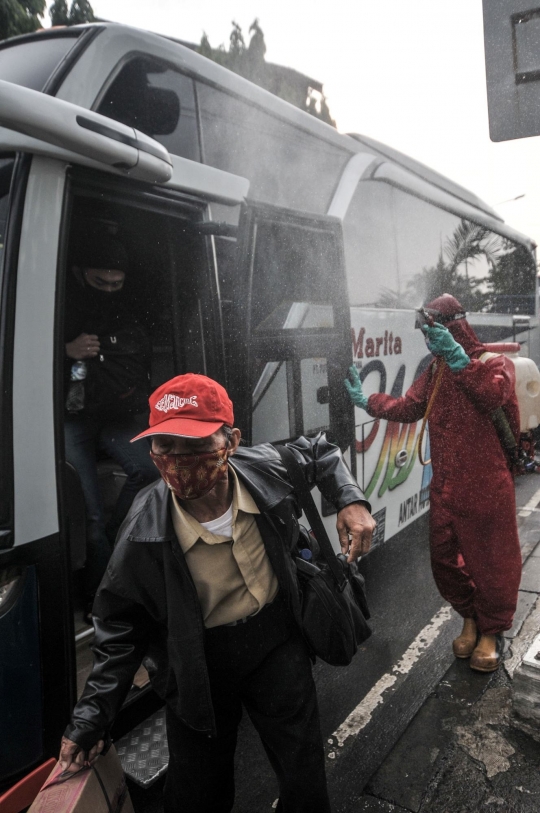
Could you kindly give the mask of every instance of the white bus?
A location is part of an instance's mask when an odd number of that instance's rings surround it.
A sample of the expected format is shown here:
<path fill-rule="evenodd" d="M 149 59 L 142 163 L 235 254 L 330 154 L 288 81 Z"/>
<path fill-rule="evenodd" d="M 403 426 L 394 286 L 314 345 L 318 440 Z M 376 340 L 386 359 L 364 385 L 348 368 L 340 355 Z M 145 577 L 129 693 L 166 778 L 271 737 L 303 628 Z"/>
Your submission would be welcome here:
<path fill-rule="evenodd" d="M 534 247 L 530 239 L 508 227 L 489 206 L 465 189 L 415 161 L 362 135 L 345 135 L 167 37 L 113 24 L 97 24 L 42 32 L 0 43 L 0 373 L 0 668 L 3 697 L 0 713 L 0 793 L 33 771 L 56 753 L 61 733 L 77 692 L 71 578 L 85 558 L 84 501 L 65 465 L 62 392 L 64 295 L 69 242 L 97 223 L 120 237 L 137 261 L 133 274 L 136 304 L 152 337 L 152 386 L 186 371 L 206 373 L 227 385 L 235 403 L 237 423 L 248 442 L 281 441 L 324 430 L 341 446 L 378 519 L 377 547 L 428 510 L 429 469 L 419 466 L 416 447 L 419 427 L 375 421 L 350 405 L 342 384 L 350 363 L 356 363 L 369 391 L 404 392 L 429 361 L 423 338 L 414 328 L 414 307 L 445 290 L 458 295 L 483 341 L 517 340 L 537 362 L 540 356 Z M 119 729 L 125 731 L 151 709 L 150 695 L 144 692 L 126 703 Z M 113 490 L 120 473 L 101 460 L 104 490 Z M 27 801 L 30 784 L 21 783 L 20 798 Z"/>

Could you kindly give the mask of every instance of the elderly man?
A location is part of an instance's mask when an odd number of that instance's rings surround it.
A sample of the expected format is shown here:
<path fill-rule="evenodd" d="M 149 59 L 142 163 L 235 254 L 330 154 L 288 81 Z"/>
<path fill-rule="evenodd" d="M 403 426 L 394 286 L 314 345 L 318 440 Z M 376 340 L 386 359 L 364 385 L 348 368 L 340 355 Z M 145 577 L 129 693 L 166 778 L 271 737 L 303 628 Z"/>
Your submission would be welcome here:
<path fill-rule="evenodd" d="M 326 813 L 330 810 L 316 695 L 309 653 L 301 633 L 299 599 L 293 555 L 298 536 L 298 505 L 280 457 L 270 444 L 239 448 L 240 430 L 234 427 L 233 408 L 224 387 L 202 375 L 186 374 L 164 384 L 150 397 L 150 428 L 134 439 L 152 437 L 152 458 L 163 479 L 139 494 L 119 534 L 119 539 L 94 603 L 95 665 L 63 739 L 60 758 L 65 768 L 74 770 L 99 752 L 143 656 L 156 691 L 166 700 L 170 761 L 165 790 L 166 813 L 227 813 L 234 805 L 233 763 L 238 727 L 244 705 L 260 736 L 278 780 L 280 799 L 278 809 L 287 813 Z M 337 525 L 341 547 L 351 561 L 368 551 L 375 522 L 338 450 L 321 434 L 289 443 L 310 486 L 316 485 L 338 510 Z"/>
<path fill-rule="evenodd" d="M 457 658 L 470 658 L 470 668 L 482 672 L 496 671 L 500 663 L 503 649 L 503 632 L 511 628 L 516 607 L 521 573 L 521 557 L 516 521 L 514 488 L 510 462 L 498 436 L 494 416 L 499 426 L 504 421 L 507 436 L 519 437 L 519 413 L 514 387 L 513 365 L 502 355 L 483 359 L 486 350 L 465 318 L 465 310 L 453 296 L 445 293 L 428 304 L 426 309 L 434 324 L 423 326 L 428 347 L 436 359 L 401 398 L 380 393 L 365 397 L 356 369 L 351 367 L 353 383 L 345 382 L 353 403 L 375 417 L 407 423 L 421 421 L 429 408 L 429 426 L 433 478 L 430 491 L 430 542 L 432 571 L 440 593 L 464 619 L 462 632 L 452 644 Z"/>

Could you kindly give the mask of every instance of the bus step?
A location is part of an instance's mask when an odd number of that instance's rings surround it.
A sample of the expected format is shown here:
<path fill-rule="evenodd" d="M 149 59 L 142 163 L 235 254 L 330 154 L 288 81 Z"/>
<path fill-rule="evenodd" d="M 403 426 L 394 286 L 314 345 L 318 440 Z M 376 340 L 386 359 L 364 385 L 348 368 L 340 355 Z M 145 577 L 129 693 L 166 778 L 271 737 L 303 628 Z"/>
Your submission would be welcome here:
<path fill-rule="evenodd" d="M 161 776 L 167 771 L 169 757 L 165 719 L 165 707 L 158 710 L 120 739 L 115 742 L 115 746 L 126 775 L 142 788 L 148 788 Z"/>

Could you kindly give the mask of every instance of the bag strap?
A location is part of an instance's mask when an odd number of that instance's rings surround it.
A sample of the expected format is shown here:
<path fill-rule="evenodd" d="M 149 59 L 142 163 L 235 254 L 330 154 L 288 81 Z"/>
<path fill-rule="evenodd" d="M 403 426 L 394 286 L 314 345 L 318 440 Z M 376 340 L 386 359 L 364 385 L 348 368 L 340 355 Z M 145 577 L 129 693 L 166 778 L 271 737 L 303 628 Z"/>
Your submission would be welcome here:
<path fill-rule="evenodd" d="M 439 360 L 440 365 L 435 382 L 434 387 L 425 412 L 422 423 L 417 446 L 419 461 L 423 467 L 431 464 L 431 458 L 426 461 L 423 459 L 422 450 L 423 440 L 425 429 L 432 407 L 441 385 L 443 373 L 447 363 L 443 360 Z"/>
<path fill-rule="evenodd" d="M 295 491 L 300 506 L 303 510 L 310 524 L 319 546 L 321 552 L 328 565 L 334 579 L 341 590 L 346 586 L 347 580 L 342 567 L 337 558 L 321 518 L 299 464 L 293 452 L 286 446 L 275 444 L 274 447 L 281 457 Z"/>
<path fill-rule="evenodd" d="M 94 763 L 91 767 L 96 777 L 103 794 L 107 807 L 109 813 L 115 813 L 112 804 L 110 800 L 103 780 L 97 769 Z"/>

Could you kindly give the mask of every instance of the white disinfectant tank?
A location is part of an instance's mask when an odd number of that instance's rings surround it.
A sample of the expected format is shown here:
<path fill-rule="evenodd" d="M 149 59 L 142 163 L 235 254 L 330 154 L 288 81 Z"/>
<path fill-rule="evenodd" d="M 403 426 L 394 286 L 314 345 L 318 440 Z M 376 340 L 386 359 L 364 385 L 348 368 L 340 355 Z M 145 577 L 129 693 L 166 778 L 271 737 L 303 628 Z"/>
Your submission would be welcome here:
<path fill-rule="evenodd" d="M 519 409 L 520 419 L 520 431 L 523 433 L 535 428 L 540 424 L 540 371 L 533 360 L 519 355 L 520 345 L 513 342 L 511 343 L 497 343 L 485 345 L 489 352 L 484 353 L 481 358 L 482 362 L 498 354 L 503 354 L 512 361 L 515 369 L 516 382 L 515 386 Z"/>

